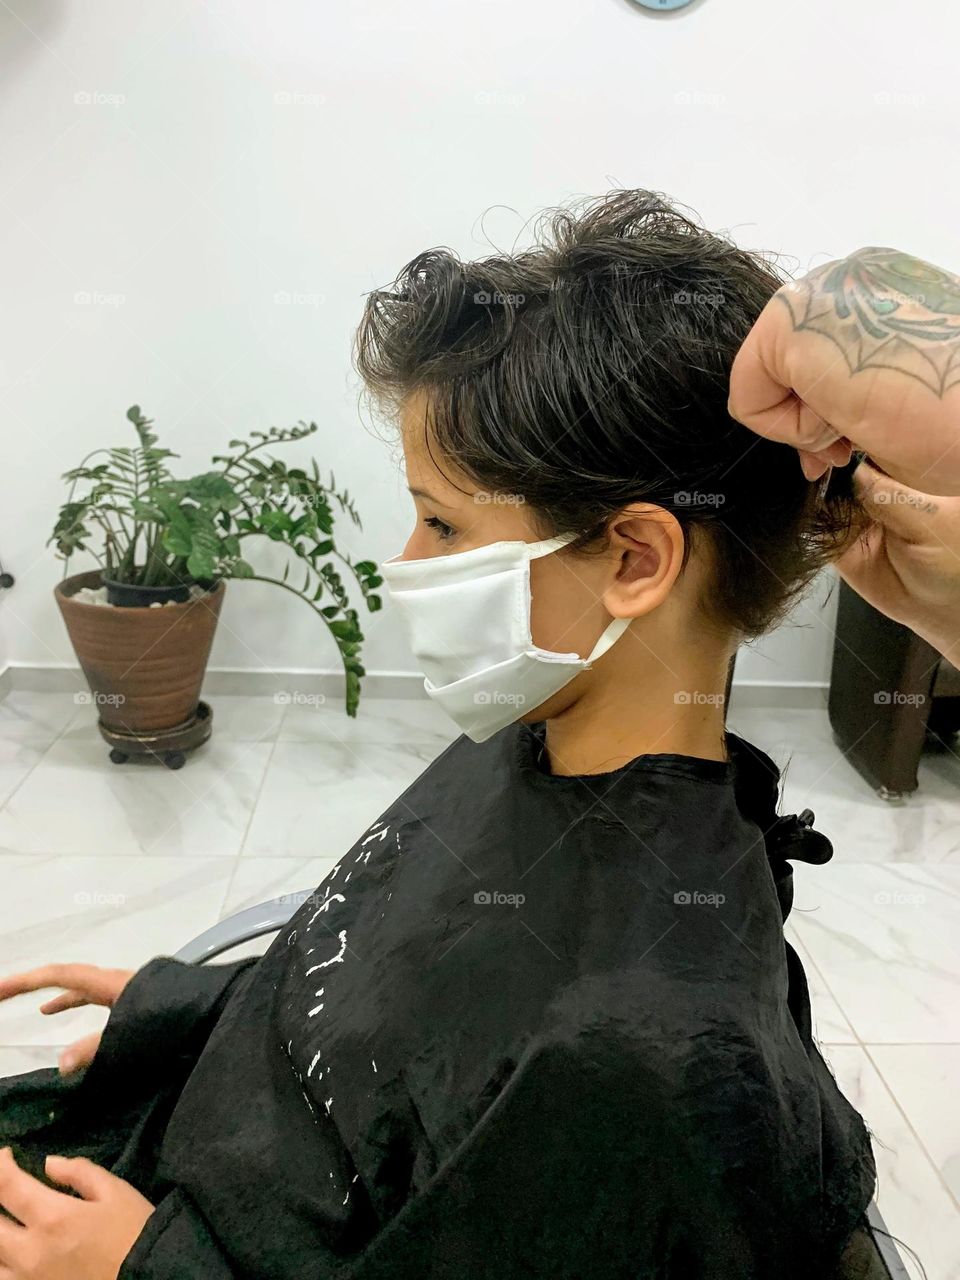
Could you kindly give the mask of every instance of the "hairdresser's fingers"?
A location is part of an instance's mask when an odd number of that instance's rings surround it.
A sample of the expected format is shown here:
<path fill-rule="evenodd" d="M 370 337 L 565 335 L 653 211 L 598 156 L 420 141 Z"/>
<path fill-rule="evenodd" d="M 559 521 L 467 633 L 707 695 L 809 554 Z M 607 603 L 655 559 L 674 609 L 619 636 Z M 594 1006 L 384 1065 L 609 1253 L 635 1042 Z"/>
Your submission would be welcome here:
<path fill-rule="evenodd" d="M 960 661 L 960 498 L 928 496 L 893 480 L 867 464 L 860 464 L 853 480 L 857 494 L 872 522 L 864 536 L 853 543 L 836 562 L 837 571 L 866 601 L 894 620 L 904 623 L 955 663 Z"/>
<path fill-rule="evenodd" d="M 785 313 L 773 304 L 780 296 L 781 290 L 766 306 L 738 352 L 731 367 L 728 412 L 760 435 L 815 453 L 827 448 L 839 438 L 837 432 L 795 392 L 787 366 L 791 355 L 790 330 Z"/>
<path fill-rule="evenodd" d="M 852 455 L 853 449 L 847 441 L 837 441 L 826 449 L 816 452 L 810 452 L 803 449 L 799 450 L 800 461 L 804 476 L 807 480 L 812 482 L 820 478 L 833 466 L 846 466 Z"/>
<path fill-rule="evenodd" d="M 792 445 L 808 454 L 822 454 L 838 443 L 864 450 L 885 471 L 920 491 L 960 495 L 960 278 L 894 249 L 868 246 L 784 286 L 768 301 L 731 366 L 729 413 L 757 433 Z"/>

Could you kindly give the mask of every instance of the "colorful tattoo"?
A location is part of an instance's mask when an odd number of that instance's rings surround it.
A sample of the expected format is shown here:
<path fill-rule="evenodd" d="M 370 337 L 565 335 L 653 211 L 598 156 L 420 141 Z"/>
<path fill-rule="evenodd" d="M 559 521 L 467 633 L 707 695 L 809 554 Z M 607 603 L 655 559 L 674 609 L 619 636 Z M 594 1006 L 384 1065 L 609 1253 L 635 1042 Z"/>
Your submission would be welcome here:
<path fill-rule="evenodd" d="M 790 312 L 795 329 L 817 332 L 834 342 L 846 360 L 851 373 L 883 367 L 917 379 L 940 397 L 960 380 L 960 278 L 929 263 L 891 248 L 868 246 L 797 281 L 777 295 Z"/>

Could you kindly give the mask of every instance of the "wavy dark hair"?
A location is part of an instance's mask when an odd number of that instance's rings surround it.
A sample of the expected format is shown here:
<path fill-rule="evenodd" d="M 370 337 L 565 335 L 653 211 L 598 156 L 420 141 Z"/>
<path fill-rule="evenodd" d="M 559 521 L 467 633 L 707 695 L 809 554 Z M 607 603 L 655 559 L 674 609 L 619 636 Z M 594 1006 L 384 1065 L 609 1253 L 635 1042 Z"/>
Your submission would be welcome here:
<path fill-rule="evenodd" d="M 771 261 L 703 228 L 658 192 L 618 189 L 584 206 L 547 209 L 535 222 L 532 249 L 465 262 L 445 247 L 425 250 L 408 263 L 389 287 L 370 292 L 355 340 L 354 363 L 378 412 L 395 415 L 411 392 L 425 391 L 429 407 L 428 446 L 441 467 L 444 458 L 484 489 L 518 496 L 528 503 L 544 534 L 577 531 L 576 550 L 602 546 L 611 517 L 630 503 L 652 503 L 673 513 L 685 532 L 685 564 L 692 539 L 706 543 L 712 562 L 710 589 L 702 604 L 709 620 L 748 639 L 776 625 L 822 567 L 854 535 L 858 522 L 848 468 L 834 471 L 827 489 L 804 480 L 795 449 L 759 437 L 728 416 L 730 364 L 765 304 L 786 278 Z"/>

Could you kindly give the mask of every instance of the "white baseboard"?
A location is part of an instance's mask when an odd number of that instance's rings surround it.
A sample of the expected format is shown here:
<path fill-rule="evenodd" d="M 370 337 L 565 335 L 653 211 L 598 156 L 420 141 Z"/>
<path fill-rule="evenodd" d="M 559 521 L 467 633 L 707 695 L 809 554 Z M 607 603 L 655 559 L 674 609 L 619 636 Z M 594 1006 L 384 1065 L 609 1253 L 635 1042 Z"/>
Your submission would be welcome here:
<path fill-rule="evenodd" d="M 220 695 L 271 696 L 278 692 L 323 694 L 332 700 L 343 697 L 343 674 L 336 671 L 265 671 L 234 669 L 207 669 L 202 691 L 208 697 Z M 730 705 L 739 710 L 758 708 L 781 709 L 822 709 L 826 706 L 827 684 L 811 682 L 779 683 L 734 679 Z M 0 698 L 15 690 L 36 692 L 69 693 L 83 691 L 88 688 L 78 666 L 9 665 L 0 674 Z M 363 695 L 370 698 L 425 698 L 422 677 L 415 672 L 368 672 L 362 681 Z"/>

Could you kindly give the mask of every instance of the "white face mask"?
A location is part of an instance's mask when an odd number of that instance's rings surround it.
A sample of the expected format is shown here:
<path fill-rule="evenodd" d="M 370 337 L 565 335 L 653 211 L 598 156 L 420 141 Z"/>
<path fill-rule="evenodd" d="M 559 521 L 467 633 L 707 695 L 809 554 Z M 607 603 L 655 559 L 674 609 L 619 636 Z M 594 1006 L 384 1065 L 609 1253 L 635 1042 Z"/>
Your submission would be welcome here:
<path fill-rule="evenodd" d="M 394 558 L 381 564 L 380 571 L 391 597 L 405 618 L 412 648 L 425 674 L 425 690 L 475 742 L 482 742 L 507 725 L 535 709 L 609 649 L 629 625 L 630 619 L 614 619 L 605 629 L 587 658 L 540 649 L 531 638 L 530 560 L 554 552 L 575 538 L 573 533 L 538 542 L 500 541 L 462 552 L 413 561 Z"/>

